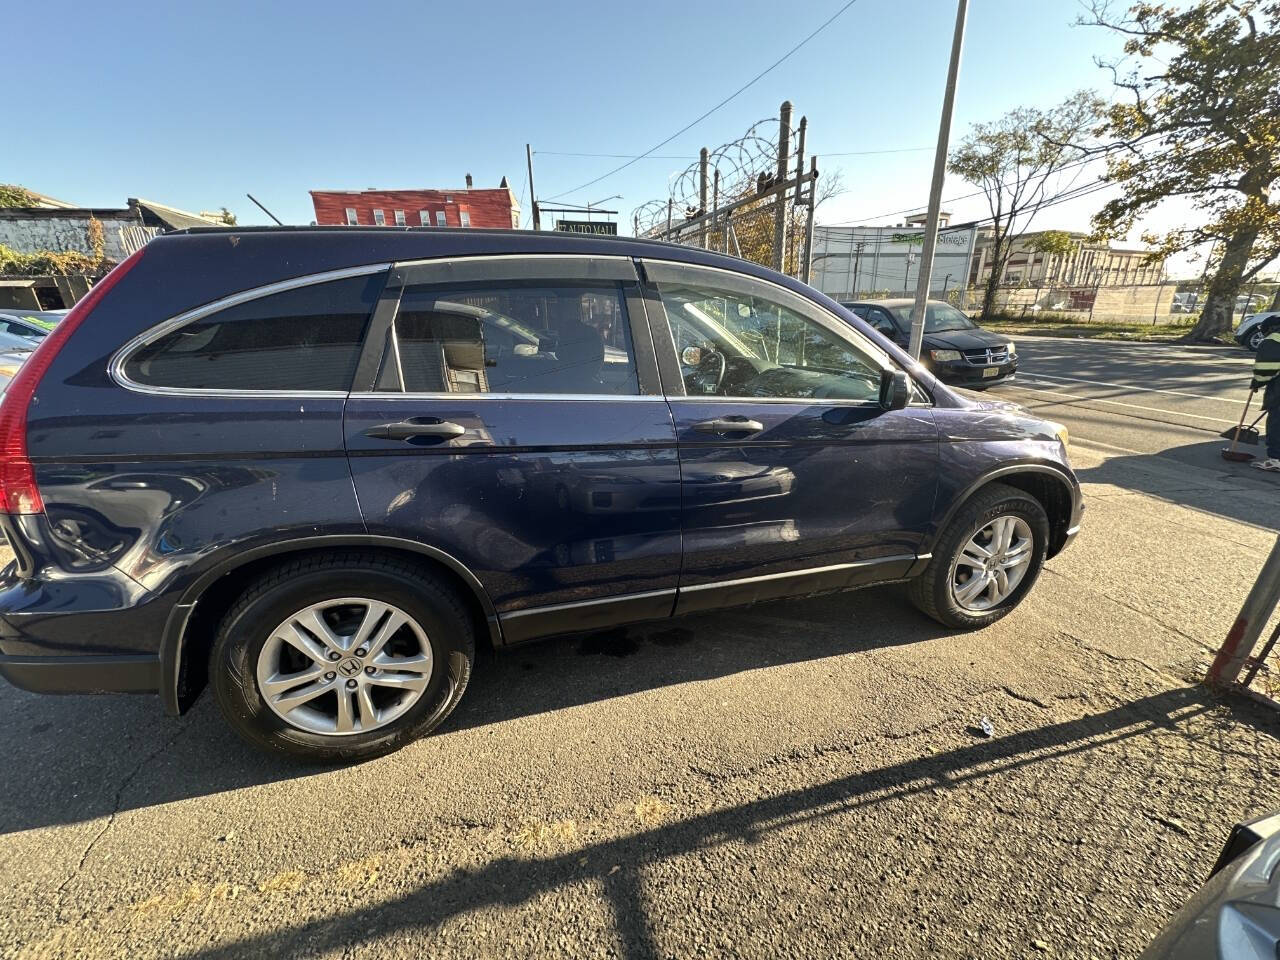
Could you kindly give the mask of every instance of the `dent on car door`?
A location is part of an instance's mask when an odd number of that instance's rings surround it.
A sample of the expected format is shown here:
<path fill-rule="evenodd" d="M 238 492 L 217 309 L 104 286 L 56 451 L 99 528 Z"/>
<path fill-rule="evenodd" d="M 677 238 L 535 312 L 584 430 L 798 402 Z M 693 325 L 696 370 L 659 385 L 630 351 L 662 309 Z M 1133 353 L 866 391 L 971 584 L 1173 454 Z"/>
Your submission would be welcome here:
<path fill-rule="evenodd" d="M 627 619 L 669 615 L 680 568 L 679 466 L 670 414 L 661 394 L 633 264 L 626 258 L 497 257 L 398 265 L 374 321 L 360 383 L 347 404 L 345 431 L 358 498 L 370 533 L 419 541 L 452 556 L 478 578 L 494 605 L 507 642 Z"/>
<path fill-rule="evenodd" d="M 929 527 L 937 484 L 938 436 L 931 409 L 922 393 L 906 409 L 886 410 L 879 405 L 880 376 L 892 361 L 838 318 L 783 287 L 728 271 L 648 260 L 644 265 L 655 342 L 676 427 L 683 477 L 684 558 L 678 612 L 901 576 L 912 566 Z"/>

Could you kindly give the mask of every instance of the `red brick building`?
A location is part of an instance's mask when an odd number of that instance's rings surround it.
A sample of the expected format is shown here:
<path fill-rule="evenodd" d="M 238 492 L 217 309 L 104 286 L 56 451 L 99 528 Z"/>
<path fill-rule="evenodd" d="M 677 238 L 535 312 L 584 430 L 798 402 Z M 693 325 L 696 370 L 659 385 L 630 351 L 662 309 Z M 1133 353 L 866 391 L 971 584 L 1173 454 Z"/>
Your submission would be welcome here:
<path fill-rule="evenodd" d="M 310 191 L 318 225 L 482 227 L 516 229 L 520 223 L 520 207 L 505 177 L 497 189 L 474 189 L 468 173 L 465 188 L 453 190 L 416 190 Z"/>

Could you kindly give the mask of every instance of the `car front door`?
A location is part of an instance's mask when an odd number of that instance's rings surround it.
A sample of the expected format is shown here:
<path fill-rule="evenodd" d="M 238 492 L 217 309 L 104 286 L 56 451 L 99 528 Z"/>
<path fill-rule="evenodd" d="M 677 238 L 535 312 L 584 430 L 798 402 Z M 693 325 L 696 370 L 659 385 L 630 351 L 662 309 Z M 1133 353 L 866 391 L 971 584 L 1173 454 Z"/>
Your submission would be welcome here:
<path fill-rule="evenodd" d="M 668 616 L 673 606 L 680 559 L 679 466 L 671 417 L 661 391 L 633 262 L 625 257 L 470 257 L 396 265 L 375 315 L 345 419 L 346 442 L 357 492 L 369 534 L 418 542 L 443 553 L 480 579 L 508 642 L 622 620 Z"/>
<path fill-rule="evenodd" d="M 908 407 L 889 411 L 879 403 L 882 372 L 894 369 L 893 361 L 844 322 L 798 294 L 763 280 L 715 268 L 645 260 L 646 294 L 662 376 L 675 422 L 682 473 L 684 556 L 677 613 L 901 577 L 915 565 L 934 507 L 939 453 L 937 431 L 926 394 L 914 386 Z"/>

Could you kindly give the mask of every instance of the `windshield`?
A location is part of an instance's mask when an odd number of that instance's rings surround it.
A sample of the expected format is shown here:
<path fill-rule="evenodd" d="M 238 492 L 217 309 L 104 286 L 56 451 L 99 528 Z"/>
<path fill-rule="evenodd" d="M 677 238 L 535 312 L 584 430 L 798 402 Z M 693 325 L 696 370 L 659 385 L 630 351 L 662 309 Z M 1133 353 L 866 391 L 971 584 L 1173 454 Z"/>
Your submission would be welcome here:
<path fill-rule="evenodd" d="M 924 332 L 927 334 L 948 331 L 974 329 L 978 326 L 959 310 L 947 304 L 931 302 L 927 304 Z M 909 330 L 911 323 L 912 304 L 890 308 L 895 320 L 903 330 Z"/>

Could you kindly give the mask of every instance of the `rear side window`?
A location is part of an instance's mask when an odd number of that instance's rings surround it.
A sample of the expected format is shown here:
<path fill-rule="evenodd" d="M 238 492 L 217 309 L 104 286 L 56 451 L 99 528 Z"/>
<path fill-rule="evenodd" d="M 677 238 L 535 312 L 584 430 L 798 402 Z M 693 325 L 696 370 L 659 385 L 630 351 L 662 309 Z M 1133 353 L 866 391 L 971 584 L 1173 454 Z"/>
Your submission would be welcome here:
<path fill-rule="evenodd" d="M 621 284 L 576 282 L 562 284 L 537 281 L 528 283 L 438 285 L 409 287 L 402 294 L 391 345 L 379 381 L 379 389 L 424 393 L 585 394 L 634 395 L 640 392 Z"/>
<path fill-rule="evenodd" d="M 133 351 L 123 365 L 126 379 L 143 386 L 200 390 L 344 392 L 350 389 L 369 316 L 383 285 L 384 273 L 308 285 L 251 300 L 219 311 L 186 324 Z"/>

